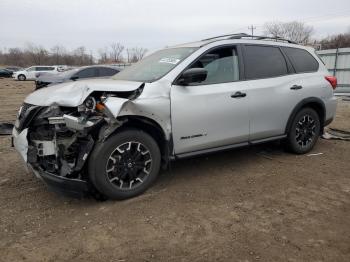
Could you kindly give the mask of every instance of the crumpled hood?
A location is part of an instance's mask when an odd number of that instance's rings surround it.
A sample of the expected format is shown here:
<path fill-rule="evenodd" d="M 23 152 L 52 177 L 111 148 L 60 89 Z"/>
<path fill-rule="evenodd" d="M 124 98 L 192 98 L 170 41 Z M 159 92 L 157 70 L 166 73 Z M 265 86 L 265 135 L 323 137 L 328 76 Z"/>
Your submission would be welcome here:
<path fill-rule="evenodd" d="M 26 97 L 25 102 L 31 104 L 41 106 L 49 106 L 55 104 L 62 106 L 73 107 L 77 106 L 83 103 L 86 98 L 94 91 L 131 91 L 135 90 L 141 86 L 142 82 L 125 81 L 121 80 L 105 79 L 95 79 L 91 80 L 87 80 L 72 82 L 63 83 L 48 87 L 40 89 L 32 93 Z"/>

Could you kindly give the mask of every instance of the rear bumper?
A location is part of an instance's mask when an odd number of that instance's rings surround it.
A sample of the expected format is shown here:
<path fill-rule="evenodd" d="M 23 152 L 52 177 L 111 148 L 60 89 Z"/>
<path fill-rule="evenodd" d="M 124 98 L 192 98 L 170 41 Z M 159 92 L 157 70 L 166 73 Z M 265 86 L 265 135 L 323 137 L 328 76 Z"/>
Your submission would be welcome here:
<path fill-rule="evenodd" d="M 333 96 L 333 97 L 323 102 L 325 102 L 326 115 L 325 116 L 324 126 L 326 126 L 330 124 L 333 120 L 335 118 L 337 105 L 337 97 Z"/>

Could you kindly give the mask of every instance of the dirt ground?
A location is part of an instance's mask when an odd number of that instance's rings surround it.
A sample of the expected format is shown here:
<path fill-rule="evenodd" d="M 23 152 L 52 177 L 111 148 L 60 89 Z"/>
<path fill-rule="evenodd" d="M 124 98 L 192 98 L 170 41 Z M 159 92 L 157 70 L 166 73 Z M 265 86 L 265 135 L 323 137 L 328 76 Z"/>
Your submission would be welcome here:
<path fill-rule="evenodd" d="M 164 171 L 153 188 L 141 196 L 130 200 L 117 202 L 110 201 L 98 202 L 92 199 L 81 200 L 65 198 L 49 191 L 41 181 L 27 174 L 19 157 L 11 146 L 9 136 L 0 138 L 0 261 L 193 261 L 350 261 L 350 142 L 331 140 L 320 140 L 312 153 L 324 153 L 312 156 L 304 155 L 298 156 L 286 153 L 276 144 L 269 144 L 175 162 L 169 171 Z M 0 79 L 0 121 L 12 121 L 24 97 L 33 90 L 33 83 Z M 339 101 L 337 119 L 331 126 L 350 131 L 350 102 Z"/>

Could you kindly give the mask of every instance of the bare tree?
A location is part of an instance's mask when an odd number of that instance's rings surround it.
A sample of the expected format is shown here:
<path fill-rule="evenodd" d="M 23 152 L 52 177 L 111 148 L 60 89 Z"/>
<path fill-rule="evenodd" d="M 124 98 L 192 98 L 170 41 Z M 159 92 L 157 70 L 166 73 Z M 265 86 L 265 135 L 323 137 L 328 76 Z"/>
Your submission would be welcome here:
<path fill-rule="evenodd" d="M 86 48 L 83 46 L 81 46 L 77 48 L 73 51 L 73 53 L 76 58 L 76 64 L 79 65 L 85 65 L 89 64 L 90 58 L 90 57 L 86 52 Z"/>
<path fill-rule="evenodd" d="M 136 62 L 140 60 L 144 57 L 148 50 L 144 48 L 135 47 L 133 48 L 127 48 L 127 59 L 128 63 L 132 63 Z"/>
<path fill-rule="evenodd" d="M 38 65 L 43 64 L 45 59 L 48 55 L 48 51 L 43 47 L 38 45 L 35 45 L 30 43 L 28 44 L 27 45 L 27 52 L 28 54 L 31 58 L 33 64 Z"/>
<path fill-rule="evenodd" d="M 121 55 L 124 50 L 124 46 L 122 44 L 118 43 L 112 43 L 110 47 L 111 47 L 111 50 L 110 55 L 113 62 L 121 62 L 122 60 L 122 55 Z"/>
<path fill-rule="evenodd" d="M 9 48 L 7 54 L 6 53 L 5 63 L 9 65 L 23 66 L 26 64 L 25 60 L 26 58 L 24 52 L 19 48 Z"/>
<path fill-rule="evenodd" d="M 130 63 L 132 58 L 132 49 L 131 48 L 127 48 L 126 50 L 127 58 L 127 62 Z"/>
<path fill-rule="evenodd" d="M 108 61 L 108 49 L 106 46 L 105 48 L 101 48 L 98 50 L 99 56 L 99 63 L 107 63 Z"/>
<path fill-rule="evenodd" d="M 135 55 L 137 59 L 137 61 L 141 60 L 144 57 L 148 50 L 144 48 L 135 47 L 137 48 L 134 48 Z"/>
<path fill-rule="evenodd" d="M 59 45 L 56 45 L 54 46 L 50 49 L 53 57 L 54 63 L 58 65 L 59 64 L 62 62 L 64 54 L 67 53 L 64 47 Z"/>
<path fill-rule="evenodd" d="M 339 48 L 350 47 L 350 31 L 349 33 L 334 35 L 335 36 L 330 36 L 326 38 L 321 40 L 320 43 L 322 49 L 332 49 Z"/>
<path fill-rule="evenodd" d="M 314 31 L 313 27 L 305 25 L 305 23 L 296 21 L 288 22 L 280 22 L 276 21 L 278 22 L 269 22 L 264 25 L 264 33 L 268 35 L 270 35 L 276 38 L 280 37 L 294 41 L 298 43 L 300 43 L 305 44 L 309 42 Z"/>

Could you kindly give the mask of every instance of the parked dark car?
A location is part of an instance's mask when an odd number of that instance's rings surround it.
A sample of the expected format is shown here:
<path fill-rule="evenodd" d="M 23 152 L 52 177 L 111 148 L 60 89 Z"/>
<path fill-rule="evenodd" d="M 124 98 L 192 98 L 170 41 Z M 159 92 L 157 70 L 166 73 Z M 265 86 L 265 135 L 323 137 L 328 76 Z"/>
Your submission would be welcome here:
<path fill-rule="evenodd" d="M 13 72 L 10 71 L 6 69 L 0 69 L 0 77 L 12 77 Z"/>
<path fill-rule="evenodd" d="M 73 69 L 60 73 L 56 74 L 52 74 L 48 73 L 40 75 L 36 78 L 35 85 L 36 83 L 36 89 L 40 89 L 49 85 L 61 83 L 70 81 L 74 81 L 82 79 L 99 78 L 104 78 L 112 76 L 118 73 L 121 69 L 115 67 L 107 66 L 87 66 Z"/>

